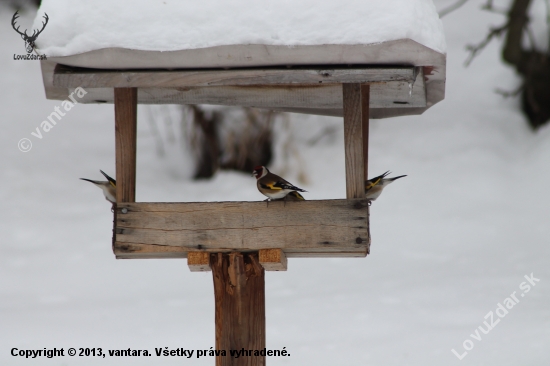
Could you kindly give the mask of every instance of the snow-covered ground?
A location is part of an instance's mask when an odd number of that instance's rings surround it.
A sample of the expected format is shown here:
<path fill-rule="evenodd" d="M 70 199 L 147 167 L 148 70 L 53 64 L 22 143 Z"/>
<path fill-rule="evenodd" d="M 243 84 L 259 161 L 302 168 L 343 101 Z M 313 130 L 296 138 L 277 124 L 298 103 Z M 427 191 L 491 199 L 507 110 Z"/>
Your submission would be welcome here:
<path fill-rule="evenodd" d="M 482 39 L 489 25 L 500 24 L 501 16 L 479 12 L 479 3 L 472 2 L 443 19 L 448 44 L 447 99 L 420 116 L 374 121 L 371 125 L 370 170 L 373 176 L 390 169 L 396 174 L 409 174 L 391 186 L 371 208 L 372 255 L 365 259 L 290 259 L 288 272 L 266 274 L 267 338 L 268 348 L 289 350 L 290 357 L 268 358 L 269 365 L 550 365 L 550 190 L 550 127 L 533 134 L 514 104 L 493 93 L 495 88 L 514 89 L 519 81 L 498 59 L 498 44 L 492 44 L 466 70 L 462 65 L 467 55 L 463 45 Z M 0 365 L 213 365 L 213 358 L 143 357 L 112 358 L 74 357 L 28 360 L 10 355 L 11 348 L 25 349 L 99 347 L 105 349 L 147 349 L 153 353 L 155 347 L 207 349 L 214 345 L 214 313 L 211 273 L 190 273 L 184 260 L 115 260 L 111 250 L 112 214 L 100 191 L 78 177 L 101 179 L 98 168 L 114 175 L 114 119 L 112 105 L 78 105 L 40 139 L 30 135 L 60 102 L 45 100 L 38 61 L 14 61 L 12 55 L 25 53 L 23 41 L 10 27 L 12 12 L 0 7 L 0 70 L 2 131 L 0 141 Z M 168 153 L 160 158 L 146 110 L 140 109 L 138 152 L 137 199 L 141 201 L 262 200 L 250 175 L 224 172 L 207 182 L 191 182 L 190 159 L 165 135 L 171 127 L 159 121 Z M 305 164 L 307 199 L 345 197 L 342 121 L 337 118 L 291 116 L 294 141 Z M 519 301 L 488 335 L 476 330 L 496 307 L 515 291 Z M 298 164 L 285 162 L 280 151 L 272 169 L 298 185 Z M 530 273 L 540 280 L 527 294 L 519 286 Z M 312 146 L 307 143 L 327 127 L 337 131 Z M 24 154 L 16 146 L 21 138 L 31 139 L 33 148 Z M 464 354 L 463 342 L 469 339 L 473 348 L 460 362 L 451 350 Z M 279 128 L 279 149 L 288 138 L 287 131 Z M 30 25 L 34 13 L 20 17 L 21 24 Z"/>

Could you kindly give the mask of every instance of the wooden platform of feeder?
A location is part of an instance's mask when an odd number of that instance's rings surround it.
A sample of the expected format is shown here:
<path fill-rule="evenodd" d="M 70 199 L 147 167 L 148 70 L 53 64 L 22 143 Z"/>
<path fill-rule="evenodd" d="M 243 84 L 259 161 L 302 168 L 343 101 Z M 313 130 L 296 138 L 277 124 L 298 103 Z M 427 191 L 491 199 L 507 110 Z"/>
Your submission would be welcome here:
<path fill-rule="evenodd" d="M 287 257 L 363 257 L 367 255 L 370 240 L 368 225 L 368 204 L 363 198 L 353 200 L 322 200 L 291 202 L 222 202 L 200 203 L 119 203 L 117 209 L 116 234 L 114 246 L 114 252 L 117 258 L 186 258 L 189 251 L 220 252 L 230 252 L 234 251 L 247 252 L 273 248 L 282 249 Z"/>

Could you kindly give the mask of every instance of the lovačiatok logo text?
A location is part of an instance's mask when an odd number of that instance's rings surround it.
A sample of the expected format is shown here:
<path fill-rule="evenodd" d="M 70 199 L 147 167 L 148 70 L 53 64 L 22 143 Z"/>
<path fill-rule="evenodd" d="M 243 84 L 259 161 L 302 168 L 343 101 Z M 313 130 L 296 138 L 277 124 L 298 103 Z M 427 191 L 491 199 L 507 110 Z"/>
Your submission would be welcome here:
<path fill-rule="evenodd" d="M 33 30 L 32 36 L 27 34 L 27 29 L 23 32 L 19 31 L 20 26 L 16 26 L 16 22 L 19 17 L 18 11 L 16 11 L 12 18 L 11 24 L 13 28 L 21 37 L 25 41 L 25 45 L 27 53 L 27 55 L 14 55 L 14 59 L 29 60 L 41 60 L 46 59 L 46 55 L 30 55 L 36 47 L 35 43 L 38 37 L 42 32 L 45 28 L 48 22 L 49 18 L 45 12 L 43 17 L 45 20 L 42 24 L 42 29 L 38 30 Z"/>

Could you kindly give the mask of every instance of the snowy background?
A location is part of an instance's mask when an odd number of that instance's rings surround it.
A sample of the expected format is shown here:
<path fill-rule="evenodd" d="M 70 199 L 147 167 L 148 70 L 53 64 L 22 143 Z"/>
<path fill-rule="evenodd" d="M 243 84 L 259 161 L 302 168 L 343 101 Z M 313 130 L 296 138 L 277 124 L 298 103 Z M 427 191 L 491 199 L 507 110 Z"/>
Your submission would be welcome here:
<path fill-rule="evenodd" d="M 396 175 L 409 174 L 391 186 L 371 208 L 372 255 L 365 259 L 290 259 L 288 272 L 266 274 L 267 346 L 273 349 L 287 348 L 292 356 L 267 360 L 272 365 L 550 365 L 550 127 L 533 134 L 515 104 L 494 93 L 494 88 L 515 89 L 519 83 L 512 70 L 499 63 L 499 43 L 492 43 L 467 69 L 462 66 L 467 56 L 464 45 L 482 39 L 489 25 L 501 24 L 503 17 L 479 11 L 480 1 L 473 1 L 443 19 L 448 47 L 447 98 L 421 116 L 381 120 L 371 122 L 370 168 L 371 176 L 391 169 Z M 211 273 L 190 273 L 184 260 L 115 260 L 111 250 L 112 214 L 99 189 L 77 178 L 101 179 L 98 168 L 114 175 L 114 118 L 112 105 L 77 105 L 40 140 L 30 134 L 61 102 L 45 100 L 38 61 L 13 61 L 13 54 L 25 54 L 24 43 L 9 25 L 13 10 L 0 7 L 0 70 L 2 131 L 0 138 L 0 365 L 213 365 L 213 358 L 66 358 L 27 360 L 9 355 L 12 347 L 23 349 L 98 347 L 105 349 L 147 348 L 152 353 L 155 347 L 206 349 L 214 345 L 214 311 Z M 147 118 L 149 110 L 139 107 L 137 201 L 262 200 L 250 175 L 224 172 L 207 182 L 192 182 L 189 154 L 178 145 L 178 125 L 158 122 L 167 154 L 159 157 L 157 139 Z M 301 158 L 305 161 L 307 199 L 345 197 L 343 133 L 341 118 L 291 115 L 290 128 Z M 540 280 L 490 333 L 477 342 L 471 336 L 487 314 L 519 287 L 524 275 L 533 273 Z M 278 128 L 278 156 L 272 167 L 274 172 L 286 171 L 285 178 L 298 184 L 298 163 L 285 161 L 281 149 L 289 137 L 286 129 Z M 450 349 L 462 353 L 465 339 L 473 340 L 474 347 L 460 362 Z M 22 137 L 33 142 L 32 150 L 23 154 L 16 146 Z M 336 131 L 315 144 L 308 143 L 326 128 Z M 22 15 L 20 24 L 31 25 L 35 14 Z"/>

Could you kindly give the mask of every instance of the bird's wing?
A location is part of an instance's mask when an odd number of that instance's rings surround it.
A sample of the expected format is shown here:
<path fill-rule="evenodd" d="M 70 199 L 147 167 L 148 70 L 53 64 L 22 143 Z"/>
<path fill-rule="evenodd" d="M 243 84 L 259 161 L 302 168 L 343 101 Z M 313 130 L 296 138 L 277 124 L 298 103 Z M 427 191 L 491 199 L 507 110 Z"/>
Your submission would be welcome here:
<path fill-rule="evenodd" d="M 300 188 L 295 186 L 283 179 L 280 179 L 274 183 L 274 186 L 278 189 L 290 190 L 302 192 L 306 192 L 306 191 Z"/>
<path fill-rule="evenodd" d="M 386 171 L 385 173 L 369 180 L 365 181 L 365 190 L 369 191 L 368 190 L 380 183 L 380 181 L 384 178 L 389 174 L 390 174 L 390 171 Z"/>
<path fill-rule="evenodd" d="M 111 177 L 101 170 L 100 171 L 105 178 L 110 182 L 113 187 L 116 187 L 116 180 Z"/>
<path fill-rule="evenodd" d="M 294 186 L 288 182 L 283 179 L 275 181 L 266 181 L 260 182 L 260 186 L 265 189 L 278 190 L 290 190 L 302 192 L 306 192 L 306 191 L 298 187 Z"/>
<path fill-rule="evenodd" d="M 276 181 L 272 181 L 262 180 L 264 181 L 260 181 L 259 184 L 262 188 L 266 189 L 275 190 L 282 190 L 283 188 L 279 185 L 278 185 Z"/>

